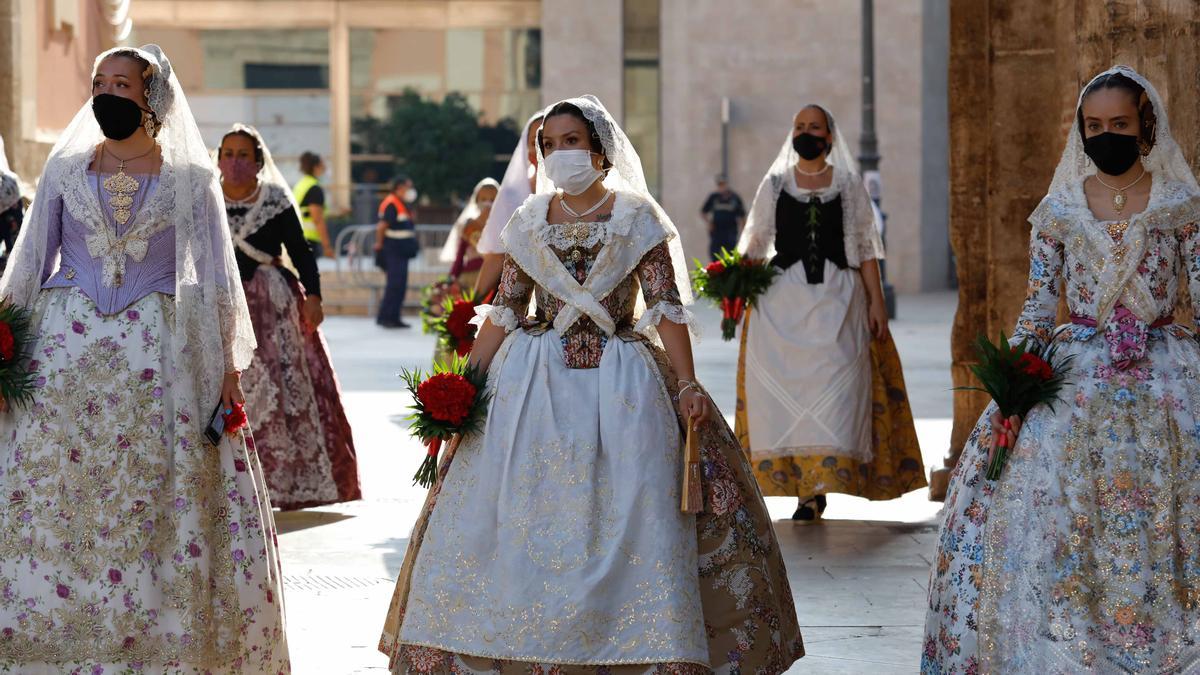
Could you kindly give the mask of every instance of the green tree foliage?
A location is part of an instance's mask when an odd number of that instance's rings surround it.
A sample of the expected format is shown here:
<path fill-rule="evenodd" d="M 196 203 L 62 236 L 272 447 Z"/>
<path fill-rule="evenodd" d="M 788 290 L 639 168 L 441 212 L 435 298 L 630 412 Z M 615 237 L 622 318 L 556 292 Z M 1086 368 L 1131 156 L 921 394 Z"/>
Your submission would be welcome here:
<path fill-rule="evenodd" d="M 450 204 L 454 198 L 462 200 L 479 180 L 492 172 L 495 150 L 480 126 L 479 117 L 462 94 L 451 92 L 440 101 L 423 97 L 413 89 L 406 89 L 402 94 L 390 100 L 390 117 L 386 119 L 364 118 L 355 121 L 355 130 L 365 151 L 394 155 L 396 172 L 409 175 L 417 188 L 435 204 Z"/>

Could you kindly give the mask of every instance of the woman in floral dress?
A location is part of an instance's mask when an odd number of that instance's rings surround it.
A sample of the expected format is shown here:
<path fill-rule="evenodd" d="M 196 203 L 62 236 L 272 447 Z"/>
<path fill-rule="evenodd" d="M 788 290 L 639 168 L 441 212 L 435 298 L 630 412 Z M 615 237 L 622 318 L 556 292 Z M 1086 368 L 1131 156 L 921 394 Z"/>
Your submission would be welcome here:
<path fill-rule="evenodd" d="M 1174 322 L 1173 314 L 1186 285 L 1194 308 L 1200 308 L 1200 189 L 1172 134 L 1160 98 L 1148 80 L 1120 65 L 1096 77 L 1081 93 L 1076 118 L 1050 190 L 1028 220 L 1032 223 L 1028 293 L 1013 339 L 1056 344 L 1060 357 L 1072 357 L 1069 381 L 1056 407 L 1036 406 L 1024 421 L 1012 417 L 1003 432 L 1011 451 L 998 481 L 984 477 L 1004 421 L 990 405 L 972 432 L 951 482 L 930 586 L 922 671 L 931 675 L 978 673 L 1193 673 L 1200 663 L 1200 396 L 1199 351 L 1193 331 Z M 1055 329 L 1056 313 L 1064 291 L 1072 322 Z"/>
<path fill-rule="evenodd" d="M 246 408 L 274 508 L 290 510 L 361 499 L 355 441 L 342 403 L 340 388 L 320 326 L 324 318 L 319 273 L 315 256 L 305 241 L 296 203 L 261 134 L 251 126 L 236 123 L 224 136 L 217 152 L 225 206 L 238 264 L 258 344 L 255 356 L 241 379 L 247 398 Z M 281 257 L 286 253 L 297 274 L 285 267 Z"/>
<path fill-rule="evenodd" d="M 36 383 L 31 404 L 0 415 L 0 495 L 0 671 L 16 673 L 276 674 L 289 670 L 274 527 L 261 471 L 249 437 L 239 431 L 221 434 L 215 447 L 203 433 L 218 404 L 224 409 L 243 400 L 237 375 L 249 362 L 255 345 L 213 163 L 166 57 L 158 46 L 120 48 L 100 55 L 95 62 L 91 97 L 53 148 L 0 287 L 0 298 L 32 311 L 35 336 L 29 354 Z"/>
<path fill-rule="evenodd" d="M 409 545 L 381 643 L 395 672 L 620 673 L 737 671 L 778 675 L 804 653 L 782 558 L 767 512 L 731 431 L 694 378 L 688 329 L 690 299 L 677 231 L 647 191 L 636 151 L 594 96 L 563 101 L 548 109 L 539 138 L 539 191 L 516 212 L 503 234 L 507 255 L 495 304 L 479 308 L 483 323 L 470 359 L 488 372 L 493 398 L 485 432 L 468 438 L 444 463 Z M 687 424 L 696 425 L 703 462 L 704 511 L 697 516 L 680 512 L 682 445 Z M 536 289 L 536 316 L 525 316 Z"/>

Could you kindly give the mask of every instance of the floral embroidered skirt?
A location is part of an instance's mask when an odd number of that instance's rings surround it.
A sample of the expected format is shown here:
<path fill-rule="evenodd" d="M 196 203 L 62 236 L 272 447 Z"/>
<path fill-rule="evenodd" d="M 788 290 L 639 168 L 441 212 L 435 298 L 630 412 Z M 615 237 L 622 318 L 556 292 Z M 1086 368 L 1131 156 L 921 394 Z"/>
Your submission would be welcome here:
<path fill-rule="evenodd" d="M 251 365 L 242 375 L 242 385 L 247 398 L 246 408 L 274 507 L 288 510 L 361 499 L 356 455 L 350 427 L 342 405 L 340 390 L 322 333 L 302 327 L 299 310 L 305 296 L 297 280 L 282 268 L 264 265 L 243 285 L 258 345 Z"/>
<path fill-rule="evenodd" d="M 486 433 L 451 447 L 440 468 L 442 479 L 431 491 L 411 537 L 380 643 L 394 672 L 455 673 L 464 671 L 594 673 L 709 672 L 709 668 L 778 675 L 804 653 L 786 573 L 771 521 L 730 429 L 720 420 L 701 432 L 705 510 L 696 517 L 680 514 L 681 430 L 670 396 L 675 382 L 662 352 L 639 341 L 608 340 L 599 369 L 566 369 L 556 332 L 533 336 L 518 330 L 505 342 L 493 361 L 491 383 L 495 396 Z M 497 581 L 497 561 L 513 561 L 521 572 Z"/>
<path fill-rule="evenodd" d="M 217 450 L 202 440 L 201 431 L 211 410 L 171 410 L 173 299 L 163 294 L 147 295 L 117 315 L 101 316 L 88 296 L 74 288 L 43 290 L 35 304 L 37 392 L 30 408 L 0 415 L 0 433 L 4 439 L 0 516 L 0 673 L 289 673 L 274 525 L 251 438 L 225 438 Z M 172 448 L 172 424 L 179 444 Z"/>
<path fill-rule="evenodd" d="M 985 478 L 990 435 L 990 405 L 971 434 L 949 485 L 930 591 L 921 671 L 933 675 L 993 672 L 1083 673 L 1192 673 L 1200 664 L 1200 431 L 1200 352 L 1190 331 L 1179 326 L 1151 330 L 1147 356 L 1124 371 L 1114 367 L 1103 338 L 1092 329 L 1068 328 L 1058 337 L 1061 355 L 1075 354 L 1072 376 L 1055 410 L 1042 406 L 1031 411 L 998 481 Z"/>
<path fill-rule="evenodd" d="M 760 302 L 761 310 L 748 309 L 742 327 L 737 375 L 736 433 L 742 447 L 750 456 L 755 478 L 766 495 L 801 497 L 831 493 L 849 494 L 873 500 L 890 500 L 927 485 L 921 455 L 898 352 L 891 337 L 879 342 L 866 335 L 865 310 L 854 289 L 837 289 L 838 283 L 858 285 L 856 270 L 839 270 L 829 262 L 826 272 L 831 284 L 811 285 L 804 279 L 801 265 L 793 265 Z M 753 397 L 747 396 L 747 379 L 754 379 L 758 404 L 776 409 L 773 414 L 750 415 Z M 856 360 L 869 356 L 862 391 L 857 393 Z M 841 432 L 838 428 L 857 416 L 866 425 L 861 432 Z M 803 304 L 802 293 L 817 307 L 810 317 L 795 310 L 796 304 Z M 748 374 L 748 360 L 756 365 Z M 769 434 L 772 442 L 759 442 Z"/>

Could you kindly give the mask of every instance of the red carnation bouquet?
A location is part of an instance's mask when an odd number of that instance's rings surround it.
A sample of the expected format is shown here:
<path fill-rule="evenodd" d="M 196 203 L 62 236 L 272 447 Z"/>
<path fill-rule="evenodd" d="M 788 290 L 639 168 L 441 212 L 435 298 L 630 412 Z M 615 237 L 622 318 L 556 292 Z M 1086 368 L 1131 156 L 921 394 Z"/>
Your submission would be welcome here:
<path fill-rule="evenodd" d="M 446 351 L 452 351 L 459 356 L 464 356 L 469 353 L 475 339 L 476 327 L 469 322 L 475 317 L 474 293 L 471 289 L 461 290 L 457 294 L 444 297 L 441 310 L 436 316 L 422 317 L 427 331 L 437 335 L 439 346 Z"/>
<path fill-rule="evenodd" d="M 224 424 L 224 433 L 228 436 L 235 436 L 248 424 L 248 419 L 244 409 L 244 405 L 240 403 L 234 403 L 228 411 L 222 413 Z"/>
<path fill-rule="evenodd" d="M 450 364 L 435 363 L 433 373 L 427 377 L 419 370 L 413 371 L 404 370 L 402 376 L 414 400 L 411 413 L 407 418 L 411 423 L 409 431 L 427 446 L 426 456 L 414 477 L 414 483 L 429 488 L 436 482 L 438 460 L 442 442 L 456 435 L 465 435 L 481 431 L 486 417 L 486 410 L 489 397 L 485 390 L 486 374 L 468 365 L 467 359 L 457 355 Z"/>
<path fill-rule="evenodd" d="M 32 344 L 32 326 L 30 316 L 28 312 L 6 301 L 0 301 L 0 396 L 9 407 L 25 407 L 32 401 L 36 375 L 30 370 L 28 354 Z"/>
<path fill-rule="evenodd" d="M 723 340 L 732 340 L 747 307 L 753 305 L 756 299 L 769 288 L 779 270 L 762 259 L 745 257 L 737 251 L 731 252 L 723 248 L 713 261 L 704 266 L 697 260 L 692 281 L 697 296 L 709 298 L 719 304 L 723 313 L 721 324 Z"/>
<path fill-rule="evenodd" d="M 1015 415 L 1023 419 L 1036 405 L 1045 404 L 1052 410 L 1066 381 L 1073 356 L 1058 357 L 1057 345 L 1046 347 L 1036 344 L 1029 346 L 1026 340 L 1012 346 L 1005 334 L 1001 331 L 999 344 L 994 344 L 981 334 L 977 341 L 978 363 L 969 367 L 980 382 L 981 387 L 960 387 L 956 389 L 986 392 L 993 398 L 1007 426 L 1009 417 Z M 1007 435 L 1001 434 L 996 452 L 989 464 L 986 478 L 997 481 L 1008 458 Z"/>

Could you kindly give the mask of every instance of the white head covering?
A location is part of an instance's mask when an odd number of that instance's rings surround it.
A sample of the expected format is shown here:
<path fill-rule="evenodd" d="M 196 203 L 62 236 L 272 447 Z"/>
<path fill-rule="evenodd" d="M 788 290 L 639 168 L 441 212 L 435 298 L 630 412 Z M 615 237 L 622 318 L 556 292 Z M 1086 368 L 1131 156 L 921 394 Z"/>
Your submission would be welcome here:
<path fill-rule="evenodd" d="M 153 44 L 137 48 L 115 48 L 97 56 L 92 74 L 108 56 L 126 54 L 148 62 L 146 93 L 162 161 L 157 187 L 121 238 L 107 221 L 87 177 L 88 168 L 104 138 L 87 99 L 51 151 L 33 204 L 27 215 L 0 284 L 0 296 L 22 307 L 31 307 L 41 287 L 53 202 L 61 200 L 64 211 L 89 228 L 88 250 L 104 268 L 102 283 L 116 286 L 127 259 L 145 256 L 148 238 L 165 229 L 174 227 L 176 247 L 175 323 L 172 347 L 176 371 L 172 385 L 173 411 L 206 418 L 219 399 L 224 373 L 248 366 L 256 345 L 230 238 L 220 189 L 210 156 L 171 65 L 161 48 Z"/>
<path fill-rule="evenodd" d="M 1104 246 L 1089 246 L 1077 249 L 1078 255 L 1096 256 L 1101 293 L 1097 305 L 1096 322 L 1105 322 L 1117 304 L 1122 304 L 1143 321 L 1150 322 L 1157 318 L 1157 302 L 1138 270 L 1149 238 L 1143 235 L 1150 228 L 1174 228 L 1200 218 L 1200 188 L 1178 144 L 1171 133 L 1167 112 L 1158 93 L 1150 82 L 1131 68 L 1118 65 L 1098 75 L 1081 91 L 1067 137 L 1064 150 L 1047 194 L 1029 217 L 1036 237 L 1039 232 L 1063 241 L 1093 241 L 1091 237 L 1099 237 Z M 1097 170 L 1084 151 L 1083 136 L 1078 124 L 1085 92 L 1099 80 L 1118 73 L 1137 83 L 1144 90 L 1153 110 L 1152 147 L 1141 159 L 1142 165 L 1152 176 L 1149 200 L 1145 209 L 1132 218 L 1123 239 L 1129 246 L 1123 256 L 1109 260 L 1110 237 L 1103 229 L 1091 227 L 1095 218 L 1088 205 L 1083 186 L 1085 179 Z M 1087 226 L 1079 240 L 1072 237 L 1072 229 L 1080 224 Z"/>
<path fill-rule="evenodd" d="M 614 320 L 599 302 L 634 272 L 644 255 L 657 245 L 667 243 L 672 261 L 675 281 L 684 307 L 692 303 L 692 292 L 678 232 L 668 216 L 648 191 L 639 156 L 627 137 L 596 96 L 586 95 L 561 102 L 574 105 L 594 127 L 612 167 L 604 179 L 604 185 L 617 193 L 605 234 L 606 240 L 583 285 L 574 280 L 548 245 L 549 228 L 546 224 L 547 209 L 554 192 L 553 183 L 545 176 L 543 151 L 537 150 L 538 167 L 537 190 L 514 215 L 502 234 L 505 249 L 537 284 L 552 293 L 566 304 L 555 320 L 555 327 L 561 335 L 581 316 L 589 316 L 605 334 L 613 334 L 616 328 Z M 698 329 L 694 319 L 686 309 L 657 307 L 643 313 L 645 299 L 639 294 L 635 314 L 642 315 L 636 328 L 653 335 L 654 317 L 667 315 L 680 322 L 686 321 L 695 335 Z"/>
<path fill-rule="evenodd" d="M 251 246 L 246 240 L 273 218 L 287 209 L 292 209 L 300 220 L 299 209 L 293 193 L 274 160 L 267 144 L 255 127 L 236 122 L 221 139 L 235 133 L 249 134 L 261 152 L 262 162 L 256 176 L 259 186 L 256 198 L 243 216 L 229 216 L 229 224 L 234 245 L 246 255 L 261 264 L 271 264 L 276 257 Z M 215 151 L 219 162 L 220 146 Z"/>
<path fill-rule="evenodd" d="M 468 202 L 456 220 L 440 253 L 439 260 L 445 263 L 453 263 L 456 258 L 463 231 L 467 223 L 479 216 L 482 210 L 478 204 L 478 196 L 481 190 L 486 187 L 491 187 L 497 189 L 497 199 L 493 201 L 493 210 L 497 201 L 501 187 L 499 183 L 492 178 L 488 177 L 478 182 L 474 188 Z M 480 240 L 482 243 L 482 232 Z"/>
<path fill-rule="evenodd" d="M 833 177 L 830 187 L 817 193 L 823 202 L 842 195 L 843 224 L 847 261 L 851 267 L 858 267 L 865 259 L 883 259 L 884 253 L 872 202 L 855 167 L 855 160 L 832 114 L 822 106 L 810 104 L 825 114 L 832 139 L 826 161 L 832 167 Z M 775 256 L 776 210 L 779 194 L 793 179 L 793 168 L 800 158 L 793 145 L 793 125 L 790 125 L 781 148 L 759 185 L 737 247 L 739 251 L 748 257 L 769 259 Z"/>
<path fill-rule="evenodd" d="M 534 123 L 542 119 L 544 113 L 540 111 L 529 118 L 525 125 L 502 178 L 499 191 L 476 248 L 482 254 L 498 254 L 504 252 L 500 236 L 512 215 L 531 193 L 530 182 L 534 168 L 528 158 L 528 141 L 530 129 Z"/>
<path fill-rule="evenodd" d="M 1084 152 L 1082 135 L 1077 123 L 1082 106 L 1085 91 L 1100 79 L 1116 74 L 1122 75 L 1134 81 L 1144 89 L 1155 113 L 1154 144 L 1149 154 L 1141 159 L 1145 169 L 1156 177 L 1185 185 L 1193 191 L 1198 191 L 1196 179 L 1179 146 L 1171 132 L 1166 109 L 1156 89 L 1147 79 L 1128 66 L 1117 65 L 1096 76 L 1081 91 L 1077 102 L 1076 115 L 1072 119 L 1063 153 L 1047 194 L 1071 194 L 1081 198 L 1083 179 L 1096 173 L 1096 168 Z"/>
<path fill-rule="evenodd" d="M 0 135 L 0 213 L 8 210 L 20 200 L 20 185 L 18 176 L 11 170 L 6 156 L 3 137 Z"/>

